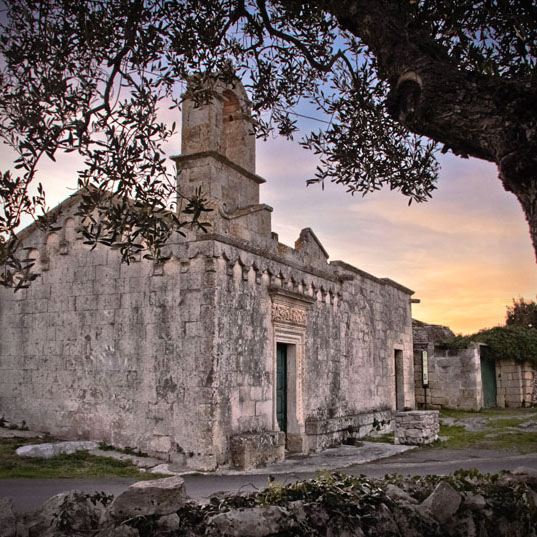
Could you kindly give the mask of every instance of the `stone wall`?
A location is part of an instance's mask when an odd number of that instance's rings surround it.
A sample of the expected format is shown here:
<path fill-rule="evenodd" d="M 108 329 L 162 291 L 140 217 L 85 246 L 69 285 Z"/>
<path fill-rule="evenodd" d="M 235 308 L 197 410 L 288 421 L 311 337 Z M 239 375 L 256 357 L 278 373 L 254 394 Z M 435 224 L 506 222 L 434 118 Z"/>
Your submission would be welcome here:
<path fill-rule="evenodd" d="M 430 444 L 434 442 L 438 439 L 439 425 L 439 412 L 434 411 L 421 411 L 399 412 L 395 414 L 395 444 L 412 445 L 417 445 Z"/>
<path fill-rule="evenodd" d="M 160 267 L 144 260 L 126 265 L 120 263 L 118 251 L 100 246 L 92 251 L 73 236 L 68 207 L 63 207 L 67 225 L 64 233 L 44 236 L 39 232 L 32 233 L 31 239 L 37 248 L 29 251 L 42 275 L 25 291 L 2 290 L 0 302 L 1 337 L 0 344 L 0 413 L 14 421 L 25 421 L 33 429 L 44 429 L 60 437 L 102 440 L 121 447 L 135 446 L 155 455 L 165 456 L 180 462 L 194 461 L 195 466 L 204 466 L 206 453 L 212 451 L 212 382 L 210 377 L 212 332 L 211 313 L 214 300 L 214 288 L 207 279 L 205 258 L 195 244 L 176 244 L 177 257 Z"/>
<path fill-rule="evenodd" d="M 529 362 L 516 362 L 512 360 L 497 360 L 496 365 L 497 399 L 497 403 L 499 407 L 514 407 L 533 406 L 537 405 L 537 368 Z"/>
<path fill-rule="evenodd" d="M 382 480 L 327 474 L 311 480 L 268 488 L 260 491 L 219 494 L 212 501 L 188 499 L 182 478 L 176 477 L 134 483 L 115 498 L 72 490 L 52 497 L 36 510 L 26 513 L 16 513 L 11 498 L 0 498 L 0 526 L 3 537 L 13 537 L 21 535 L 56 537 L 86 536 L 165 537 L 172 535 L 188 535 L 192 537 L 266 537 L 283 536 L 306 537 L 319 536 L 342 537 L 432 536 L 459 537 L 477 536 L 512 537 L 535 537 L 535 505 L 537 501 L 537 477 L 533 469 L 521 467 L 512 474 L 482 475 L 475 471 L 462 471 L 446 476 L 405 476 L 391 475 Z"/>
<path fill-rule="evenodd" d="M 426 405 L 427 409 L 458 408 L 468 410 L 477 410 L 481 408 L 483 403 L 479 346 L 474 343 L 470 348 L 454 351 L 445 349 L 440 346 L 430 345 L 424 349 L 415 345 L 414 356 L 415 390 L 417 408 L 425 408 L 425 397 L 427 398 Z M 429 371 L 429 387 L 425 390 L 422 381 L 422 350 L 427 350 Z"/>
<path fill-rule="evenodd" d="M 64 232 L 46 236 L 34 229 L 25 240 L 43 275 L 28 289 L 17 292 L 1 289 L 0 412 L 12 421 L 26 421 L 32 429 L 44 428 L 59 437 L 101 440 L 122 447 L 130 446 L 197 468 L 210 469 L 230 461 L 230 440 L 234 435 L 277 430 L 274 402 L 275 342 L 286 341 L 295 351 L 294 391 L 288 435 L 289 447 L 296 451 L 316 450 L 390 425 L 392 411 L 396 408 L 394 349 L 402 350 L 404 361 L 405 406 L 412 407 L 414 398 L 409 291 L 391 282 L 380 280 L 342 263 L 329 264 L 319 255 L 285 247 L 265 251 L 226 237 L 208 235 L 172 243 L 168 248 L 171 260 L 160 266 L 145 260 L 122 266 L 118 251 L 99 246 L 92 251 L 74 236 L 73 204 L 62 207 L 66 225 Z M 292 308 L 303 307 L 303 318 Z"/>
<path fill-rule="evenodd" d="M 362 437 L 379 428 L 389 429 L 395 404 L 394 349 L 401 349 L 404 356 L 405 406 L 413 407 L 410 313 L 408 291 L 336 263 L 311 265 L 304 269 L 303 254 L 297 250 L 278 248 L 277 255 L 269 256 L 253 247 L 221 236 L 214 244 L 214 275 L 216 279 L 214 357 L 214 376 L 219 385 L 215 395 L 215 418 L 214 441 L 217 461 L 229 460 L 229 439 L 232 435 L 278 430 L 275 414 L 275 364 L 276 342 L 288 343 L 290 366 L 289 378 L 287 449 L 300 452 L 316 451 L 351 437 Z"/>

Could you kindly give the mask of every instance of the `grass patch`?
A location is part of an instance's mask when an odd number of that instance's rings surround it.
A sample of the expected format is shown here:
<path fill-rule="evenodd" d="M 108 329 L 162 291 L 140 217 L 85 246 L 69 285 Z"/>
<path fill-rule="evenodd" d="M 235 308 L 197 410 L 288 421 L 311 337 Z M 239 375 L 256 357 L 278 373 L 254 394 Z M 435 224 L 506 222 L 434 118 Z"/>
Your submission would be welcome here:
<path fill-rule="evenodd" d="M 475 417 L 478 418 L 502 418 L 509 417 L 519 418 L 525 421 L 533 418 L 537 418 L 537 408 L 492 408 L 488 409 L 482 409 L 478 411 L 474 411 L 454 409 L 442 409 L 440 412 L 440 418 L 451 417 L 457 419 L 463 419 Z"/>
<path fill-rule="evenodd" d="M 439 436 L 448 437 L 445 441 L 435 443 L 433 448 L 442 449 L 462 449 L 469 448 L 495 450 L 504 450 L 509 452 L 522 454 L 533 453 L 537 451 L 537 433 L 532 431 L 516 430 L 511 429 L 518 427 L 523 423 L 532 420 L 537 421 L 537 409 L 485 409 L 477 412 L 457 410 L 442 410 L 439 418 L 453 418 L 457 422 L 447 425 L 441 423 Z M 470 431 L 464 427 L 463 422 L 470 423 L 475 420 L 482 422 L 478 430 Z"/>
<path fill-rule="evenodd" d="M 0 479 L 15 478 L 79 478 L 102 477 L 132 477 L 142 480 L 170 476 L 165 475 L 142 472 L 130 462 L 117 460 L 112 458 L 91 455 L 86 451 L 81 451 L 68 455 L 61 455 L 47 459 L 32 457 L 20 457 L 14 452 L 19 446 L 31 444 L 43 443 L 43 439 L 35 438 L 22 439 L 18 438 L 1 438 L 0 443 Z"/>
<path fill-rule="evenodd" d="M 141 450 L 130 447 L 121 448 L 108 444 L 104 442 L 99 442 L 99 449 L 103 451 L 113 451 L 133 456 L 140 457 L 150 457 L 147 453 L 141 451 Z"/>

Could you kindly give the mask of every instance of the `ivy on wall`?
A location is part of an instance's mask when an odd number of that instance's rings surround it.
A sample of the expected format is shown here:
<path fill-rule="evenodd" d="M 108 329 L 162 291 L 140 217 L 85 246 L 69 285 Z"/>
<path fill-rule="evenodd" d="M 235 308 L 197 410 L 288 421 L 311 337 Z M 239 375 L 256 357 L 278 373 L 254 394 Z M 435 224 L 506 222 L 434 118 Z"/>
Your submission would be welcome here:
<path fill-rule="evenodd" d="M 501 359 L 521 361 L 530 361 L 537 366 L 537 329 L 520 326 L 510 325 L 512 326 L 499 326 L 489 329 L 485 329 L 471 335 L 465 336 L 458 335 L 444 344 L 448 349 L 457 350 L 466 348 L 472 343 L 482 343 L 487 345 L 486 355 L 495 359 Z"/>

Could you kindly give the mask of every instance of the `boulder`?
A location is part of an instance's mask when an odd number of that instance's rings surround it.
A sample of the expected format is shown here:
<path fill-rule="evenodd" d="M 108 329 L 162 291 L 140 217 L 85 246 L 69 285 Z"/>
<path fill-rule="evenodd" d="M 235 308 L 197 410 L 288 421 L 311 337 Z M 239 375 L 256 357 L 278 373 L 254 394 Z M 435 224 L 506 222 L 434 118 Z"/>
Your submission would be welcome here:
<path fill-rule="evenodd" d="M 209 519 L 207 526 L 206 535 L 216 537 L 266 537 L 276 534 L 280 534 L 297 528 L 298 524 L 286 509 L 276 506 L 266 506 L 234 510 L 216 515 Z"/>
<path fill-rule="evenodd" d="M 454 518 L 444 525 L 442 529 L 447 535 L 452 535 L 468 537 L 477 537 L 482 534 L 478 529 L 474 520 L 470 513 L 466 513 L 466 514 L 459 518 L 459 517 Z"/>
<path fill-rule="evenodd" d="M 89 495 L 77 490 L 73 490 L 53 496 L 38 509 L 25 515 L 23 525 L 28 530 L 27 537 L 55 537 L 59 535 L 70 536 L 79 533 L 91 533 L 98 529 L 100 517 L 104 511 L 104 506 L 99 502 L 93 503 Z"/>
<path fill-rule="evenodd" d="M 16 518 L 13 506 L 13 500 L 8 497 L 0 497 L 0 537 L 15 537 L 16 533 Z"/>
<path fill-rule="evenodd" d="M 49 458 L 63 454 L 71 454 L 79 451 L 96 449 L 98 446 L 98 442 L 88 441 L 66 441 L 68 442 L 47 443 L 22 446 L 16 449 L 16 455 L 23 457 L 30 457 Z"/>
<path fill-rule="evenodd" d="M 375 526 L 374 535 L 380 535 L 383 537 L 397 537 L 401 536 L 398 525 L 390 509 L 383 503 L 377 507 L 374 514 L 375 520 Z"/>
<path fill-rule="evenodd" d="M 463 506 L 468 509 L 474 511 L 481 511 L 486 507 L 487 503 L 483 495 L 479 494 L 465 493 L 463 502 Z"/>
<path fill-rule="evenodd" d="M 442 524 L 446 522 L 457 512 L 462 500 L 461 495 L 448 483 L 442 480 L 436 487 L 429 497 L 424 500 L 420 507 L 424 508 L 429 511 L 435 520 Z"/>
<path fill-rule="evenodd" d="M 135 483 L 122 493 L 116 497 L 107 510 L 107 516 L 115 520 L 124 520 L 140 516 L 155 515 L 165 515 L 173 513 L 180 509 L 186 503 L 186 493 L 184 484 L 184 480 L 179 476 L 172 477 Z"/>
<path fill-rule="evenodd" d="M 156 522 L 156 526 L 160 531 L 171 532 L 175 532 L 179 530 L 180 526 L 180 519 L 177 513 L 171 513 L 173 514 L 166 515 L 159 517 Z"/>
<path fill-rule="evenodd" d="M 330 517 L 323 506 L 317 503 L 307 503 L 301 500 L 289 502 L 287 508 L 298 522 L 302 524 L 306 524 L 315 526 L 319 528 L 326 527 L 330 519 Z"/>
<path fill-rule="evenodd" d="M 392 514 L 397 525 L 401 536 L 408 537 L 422 537 L 425 535 L 438 535 L 438 522 L 433 518 L 428 510 L 418 505 L 403 503 L 395 503 L 392 507 Z"/>
<path fill-rule="evenodd" d="M 412 504 L 420 503 L 409 494 L 402 489 L 392 484 L 388 484 L 386 490 L 386 494 L 392 501 L 401 502 Z"/>

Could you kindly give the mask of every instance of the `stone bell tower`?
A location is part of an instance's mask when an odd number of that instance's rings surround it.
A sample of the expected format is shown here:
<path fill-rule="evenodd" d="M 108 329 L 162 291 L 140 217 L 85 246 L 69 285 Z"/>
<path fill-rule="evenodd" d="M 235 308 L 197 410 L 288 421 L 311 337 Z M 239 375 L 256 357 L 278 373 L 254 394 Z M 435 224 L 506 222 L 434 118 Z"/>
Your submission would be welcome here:
<path fill-rule="evenodd" d="M 234 85 L 225 85 L 217 80 L 211 88 L 212 96 L 208 103 L 196 104 L 194 90 L 191 84 L 183 96 L 182 115 L 182 154 L 174 158 L 178 172 L 178 188 L 181 195 L 188 197 L 193 195 L 199 187 L 213 210 L 207 218 L 212 227 L 209 231 L 249 240 L 270 238 L 270 206 L 259 204 L 259 186 L 266 181 L 255 173 L 255 137 L 250 110 L 250 104 L 242 84 L 238 79 Z"/>

